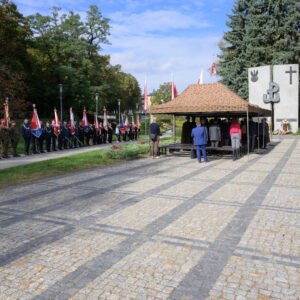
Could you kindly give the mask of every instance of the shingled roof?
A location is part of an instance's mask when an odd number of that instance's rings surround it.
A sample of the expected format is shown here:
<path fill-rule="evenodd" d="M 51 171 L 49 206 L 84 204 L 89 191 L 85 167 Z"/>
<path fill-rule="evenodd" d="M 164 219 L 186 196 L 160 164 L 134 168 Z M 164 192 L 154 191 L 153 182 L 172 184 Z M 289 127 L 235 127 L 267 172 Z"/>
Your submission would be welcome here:
<path fill-rule="evenodd" d="M 220 115 L 235 114 L 245 114 L 246 110 L 252 115 L 271 116 L 271 111 L 263 109 L 258 106 L 249 103 L 233 92 L 221 83 L 213 83 L 211 84 L 193 84 L 189 86 L 177 97 L 173 100 L 163 104 L 151 106 L 150 113 L 153 114 L 176 114 L 180 115 L 189 114 L 216 114 Z"/>

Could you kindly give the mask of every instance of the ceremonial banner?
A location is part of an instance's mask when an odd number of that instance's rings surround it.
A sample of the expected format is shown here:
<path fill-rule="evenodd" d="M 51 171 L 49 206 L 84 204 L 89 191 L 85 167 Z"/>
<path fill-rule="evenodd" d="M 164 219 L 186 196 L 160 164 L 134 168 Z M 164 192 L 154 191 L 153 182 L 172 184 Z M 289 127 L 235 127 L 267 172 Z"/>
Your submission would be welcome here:
<path fill-rule="evenodd" d="M 4 104 L 4 116 L 3 120 L 5 125 L 4 125 L 7 129 L 9 126 L 10 119 L 9 114 L 9 109 L 8 100 L 6 100 Z"/>
<path fill-rule="evenodd" d="M 94 126 L 97 133 L 99 130 L 99 126 L 97 114 L 94 114 Z"/>
<path fill-rule="evenodd" d="M 171 89 L 171 96 L 172 94 L 171 98 L 172 100 L 176 98 L 178 96 L 178 92 L 175 84 L 174 83 L 173 74 L 172 74 Z"/>
<path fill-rule="evenodd" d="M 106 108 L 104 106 L 103 113 L 103 127 L 107 130 L 108 121 L 107 118 Z"/>
<path fill-rule="evenodd" d="M 42 133 L 42 129 L 40 123 L 40 121 L 34 104 L 33 107 L 33 113 L 30 127 L 33 135 L 38 138 L 40 137 Z"/>
<path fill-rule="evenodd" d="M 126 114 L 126 116 L 124 126 L 126 128 L 130 127 L 129 126 L 128 118 Z"/>
<path fill-rule="evenodd" d="M 200 75 L 198 81 L 198 83 L 199 85 L 204 83 L 203 80 L 203 69 L 201 69 Z"/>
<path fill-rule="evenodd" d="M 213 78 L 216 74 L 216 65 L 214 61 L 212 64 L 211 71 L 212 76 Z"/>
<path fill-rule="evenodd" d="M 73 136 L 75 133 L 75 127 L 74 114 L 72 110 L 72 108 L 70 108 L 70 124 L 69 128 L 70 126 L 70 131 Z"/>
<path fill-rule="evenodd" d="M 59 132 L 60 132 L 59 125 L 59 119 L 58 114 L 56 108 L 54 108 L 54 120 L 52 121 L 53 129 L 55 135 L 58 136 Z"/>
<path fill-rule="evenodd" d="M 84 107 L 83 114 L 82 123 L 82 127 L 83 127 L 85 132 L 88 133 L 89 129 L 88 119 L 87 118 L 86 110 Z"/>

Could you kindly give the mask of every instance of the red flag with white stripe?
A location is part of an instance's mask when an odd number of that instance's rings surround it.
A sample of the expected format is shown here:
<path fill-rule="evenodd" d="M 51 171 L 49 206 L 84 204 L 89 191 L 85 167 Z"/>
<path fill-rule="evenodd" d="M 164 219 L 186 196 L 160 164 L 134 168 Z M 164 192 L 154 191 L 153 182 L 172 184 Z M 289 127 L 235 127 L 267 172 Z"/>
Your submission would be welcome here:
<path fill-rule="evenodd" d="M 86 112 L 86 110 L 84 107 L 83 114 L 82 123 L 82 127 L 88 127 L 89 126 Z"/>
<path fill-rule="evenodd" d="M 94 126 L 97 133 L 99 130 L 99 124 L 97 114 L 94 114 Z"/>
<path fill-rule="evenodd" d="M 211 71 L 211 73 L 213 77 L 216 75 L 216 65 L 214 61 L 212 64 Z"/>
<path fill-rule="evenodd" d="M 201 69 L 200 75 L 198 80 L 198 84 L 200 85 L 204 83 L 203 78 L 203 69 Z"/>
<path fill-rule="evenodd" d="M 54 108 L 54 120 L 52 122 L 53 130 L 55 135 L 57 136 L 59 133 L 59 119 L 58 114 L 56 108 Z"/>
<path fill-rule="evenodd" d="M 70 131 L 73 136 L 75 133 L 75 127 L 74 114 L 72 110 L 72 108 L 70 108 Z"/>
<path fill-rule="evenodd" d="M 173 75 L 172 73 L 171 88 L 171 100 L 175 99 L 178 95 L 178 93 L 176 85 L 174 83 Z"/>

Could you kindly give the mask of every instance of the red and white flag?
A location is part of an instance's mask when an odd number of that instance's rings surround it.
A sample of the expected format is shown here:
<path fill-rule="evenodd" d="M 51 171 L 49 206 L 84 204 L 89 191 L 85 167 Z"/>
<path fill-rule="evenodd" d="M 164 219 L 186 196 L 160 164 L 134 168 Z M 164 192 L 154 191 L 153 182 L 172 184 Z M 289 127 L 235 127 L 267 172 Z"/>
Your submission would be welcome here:
<path fill-rule="evenodd" d="M 81 122 L 82 126 L 83 127 L 88 127 L 89 126 L 86 112 L 86 110 L 84 107 L 83 113 L 82 124 Z"/>
<path fill-rule="evenodd" d="M 5 127 L 8 128 L 9 126 L 10 118 L 9 113 L 9 109 L 8 100 L 6 100 L 4 104 L 4 115 L 3 122 Z"/>
<path fill-rule="evenodd" d="M 73 136 L 75 133 L 75 127 L 74 114 L 72 110 L 72 108 L 70 108 L 70 124 L 69 128 L 70 126 L 70 131 Z"/>
<path fill-rule="evenodd" d="M 200 85 L 204 83 L 203 78 L 203 69 L 201 69 L 200 75 L 198 80 L 198 84 Z"/>
<path fill-rule="evenodd" d="M 130 127 L 129 126 L 128 117 L 126 114 L 124 126 L 126 128 Z"/>
<path fill-rule="evenodd" d="M 212 64 L 211 71 L 211 75 L 214 77 L 216 74 L 216 65 L 214 61 Z"/>
<path fill-rule="evenodd" d="M 103 113 L 103 127 L 106 128 L 107 128 L 108 124 L 108 122 L 106 109 L 104 106 Z"/>
<path fill-rule="evenodd" d="M 33 104 L 33 113 L 30 126 L 32 134 L 36 137 L 39 138 L 41 136 L 42 132 L 42 130 L 40 122 L 38 115 L 37 110 L 35 107 L 35 104 Z"/>
<path fill-rule="evenodd" d="M 94 126 L 97 133 L 99 130 L 99 124 L 97 114 L 94 114 Z"/>
<path fill-rule="evenodd" d="M 55 135 L 58 136 L 59 132 L 59 119 L 58 114 L 56 108 L 54 108 L 54 120 L 52 121 L 53 129 Z"/>
<path fill-rule="evenodd" d="M 172 74 L 171 89 L 171 93 L 172 97 L 171 95 L 171 100 L 175 99 L 178 95 L 178 92 L 175 84 L 174 83 L 173 74 Z"/>
<path fill-rule="evenodd" d="M 144 88 L 144 105 L 143 110 L 144 108 L 144 113 L 146 113 L 147 109 L 147 84 L 145 79 Z"/>

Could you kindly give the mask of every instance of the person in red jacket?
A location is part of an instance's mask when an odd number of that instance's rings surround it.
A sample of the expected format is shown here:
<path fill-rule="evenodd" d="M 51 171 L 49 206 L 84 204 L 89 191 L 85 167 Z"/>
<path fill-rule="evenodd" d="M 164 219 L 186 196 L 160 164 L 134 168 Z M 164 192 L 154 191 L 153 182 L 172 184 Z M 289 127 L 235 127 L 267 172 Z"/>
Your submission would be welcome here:
<path fill-rule="evenodd" d="M 233 160 L 234 160 L 238 159 L 240 152 L 240 142 L 242 137 L 242 133 L 240 125 L 237 119 L 234 119 L 231 124 L 230 128 L 230 132 L 231 142 L 233 153 Z"/>

